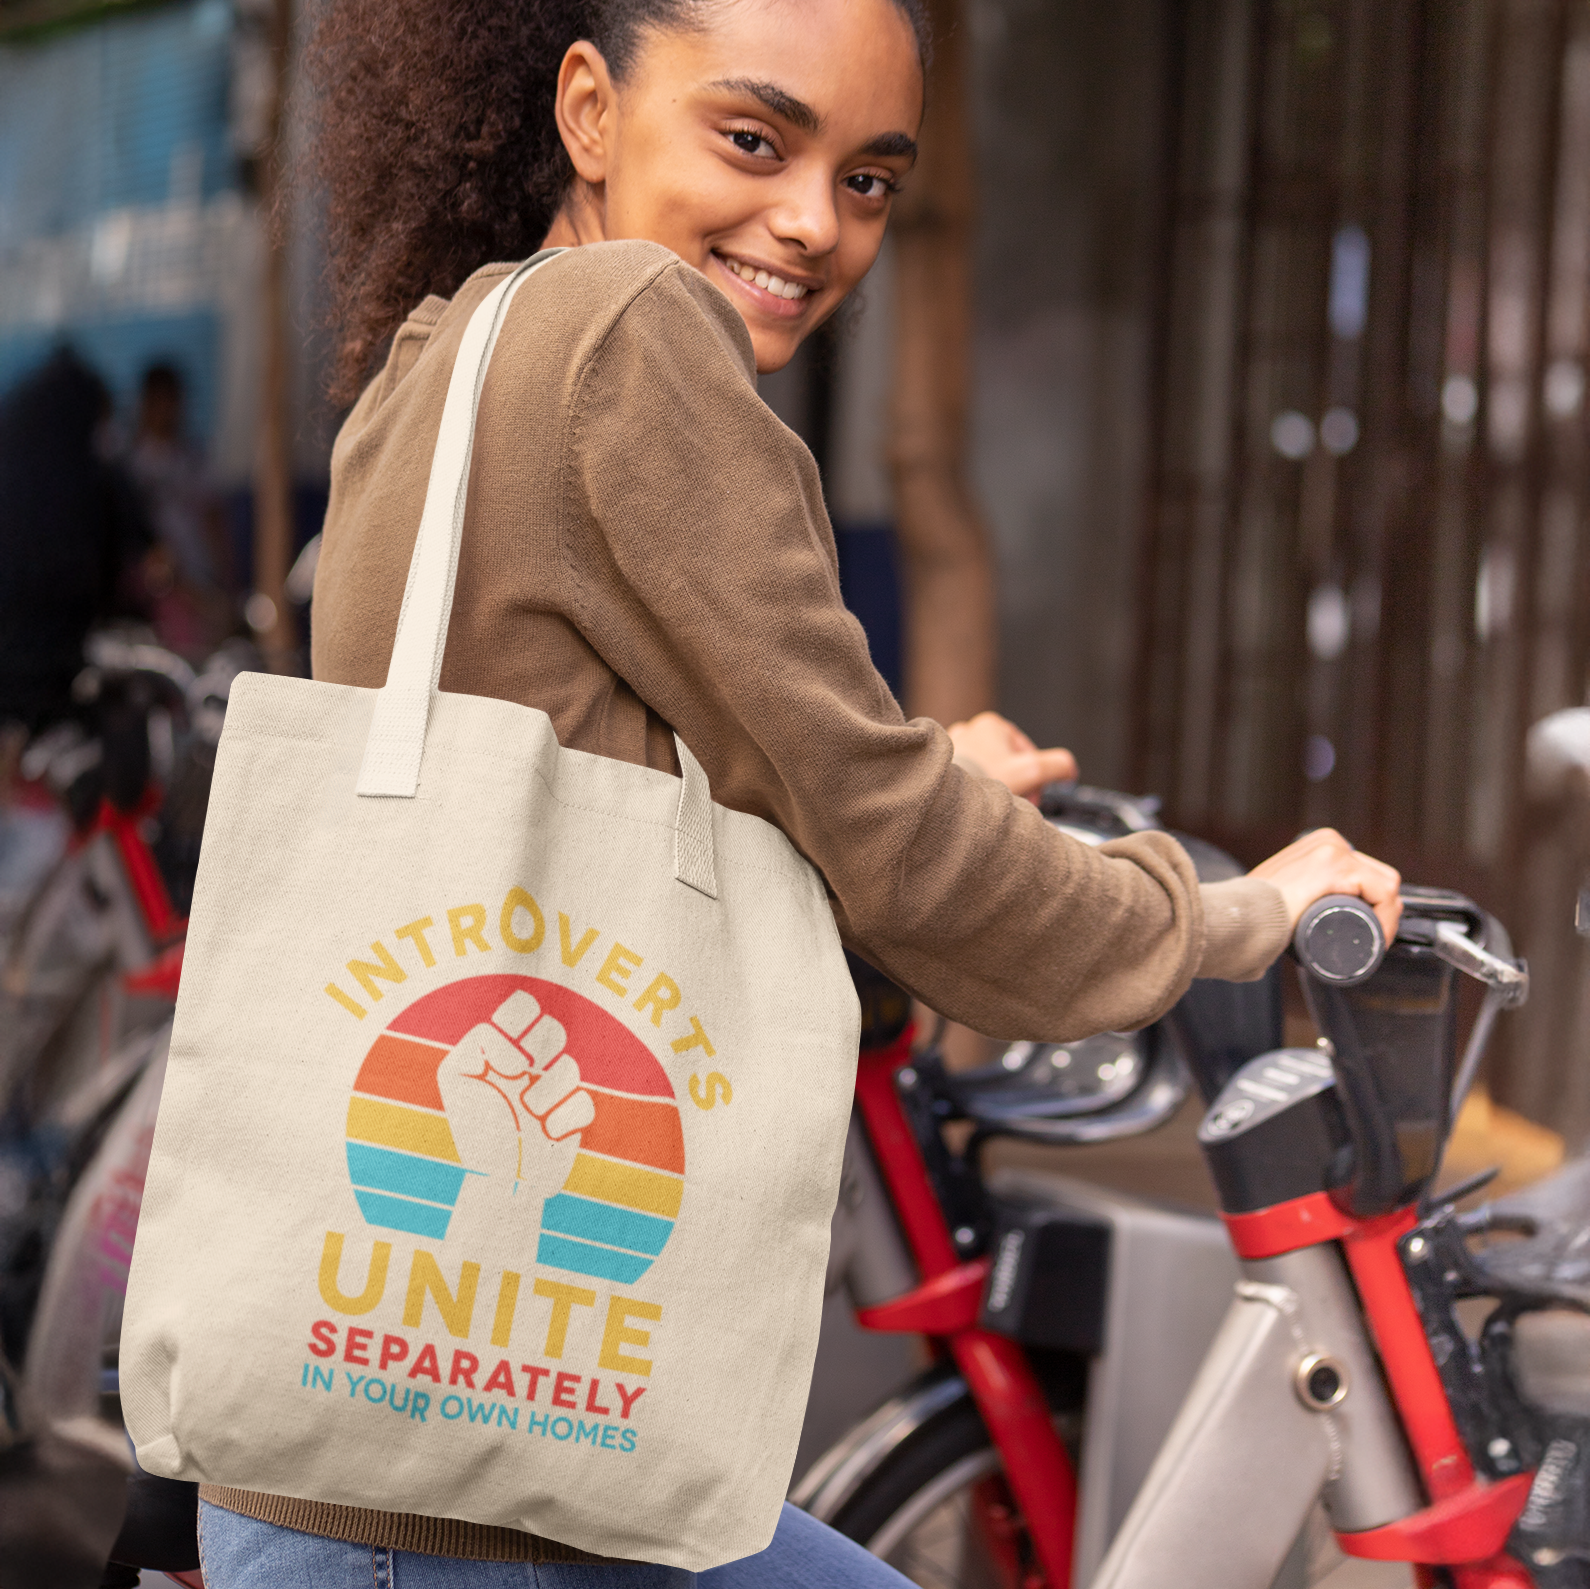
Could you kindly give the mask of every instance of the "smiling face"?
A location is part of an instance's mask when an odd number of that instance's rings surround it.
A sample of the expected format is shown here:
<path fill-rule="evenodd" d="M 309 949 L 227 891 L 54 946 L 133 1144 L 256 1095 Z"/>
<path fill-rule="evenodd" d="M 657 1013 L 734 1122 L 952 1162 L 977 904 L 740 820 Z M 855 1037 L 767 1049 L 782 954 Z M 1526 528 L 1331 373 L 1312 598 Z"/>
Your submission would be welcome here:
<path fill-rule="evenodd" d="M 619 83 L 612 82 L 600 52 L 586 42 L 571 47 L 562 66 L 557 103 L 558 124 L 578 178 L 546 241 L 547 246 L 641 237 L 661 243 L 708 276 L 735 304 L 750 331 L 759 371 L 776 371 L 858 283 L 877 257 L 894 192 L 913 162 L 924 87 L 913 29 L 893 0 L 726 0 L 705 10 L 698 24 L 647 33 Z"/>

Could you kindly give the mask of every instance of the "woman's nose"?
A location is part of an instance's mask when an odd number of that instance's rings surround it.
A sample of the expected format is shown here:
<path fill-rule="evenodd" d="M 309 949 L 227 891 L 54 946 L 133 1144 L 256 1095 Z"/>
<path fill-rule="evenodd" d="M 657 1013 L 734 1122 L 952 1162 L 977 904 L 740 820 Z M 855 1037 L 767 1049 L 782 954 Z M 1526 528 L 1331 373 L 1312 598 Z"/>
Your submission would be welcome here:
<path fill-rule="evenodd" d="M 807 169 L 792 168 L 784 181 L 768 219 L 770 229 L 780 241 L 793 243 L 814 260 L 833 252 L 839 240 L 839 221 L 832 176 L 814 165 Z"/>

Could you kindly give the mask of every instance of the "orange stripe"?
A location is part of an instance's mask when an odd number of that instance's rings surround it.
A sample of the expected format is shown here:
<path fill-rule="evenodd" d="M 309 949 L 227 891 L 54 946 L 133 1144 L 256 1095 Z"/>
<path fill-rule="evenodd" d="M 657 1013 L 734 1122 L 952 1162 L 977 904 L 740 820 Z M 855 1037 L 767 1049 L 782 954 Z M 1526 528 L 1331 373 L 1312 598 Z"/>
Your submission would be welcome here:
<path fill-rule="evenodd" d="M 581 1147 L 600 1154 L 679 1174 L 685 1170 L 682 1130 L 677 1106 L 668 1103 L 617 1096 L 593 1090 L 591 1094 L 596 1110 L 595 1119 L 581 1134 Z"/>
<path fill-rule="evenodd" d="M 436 1079 L 440 1062 L 447 1050 L 429 1044 L 383 1034 L 372 1046 L 366 1056 L 354 1085 L 356 1091 L 441 1111 L 444 1107 Z"/>

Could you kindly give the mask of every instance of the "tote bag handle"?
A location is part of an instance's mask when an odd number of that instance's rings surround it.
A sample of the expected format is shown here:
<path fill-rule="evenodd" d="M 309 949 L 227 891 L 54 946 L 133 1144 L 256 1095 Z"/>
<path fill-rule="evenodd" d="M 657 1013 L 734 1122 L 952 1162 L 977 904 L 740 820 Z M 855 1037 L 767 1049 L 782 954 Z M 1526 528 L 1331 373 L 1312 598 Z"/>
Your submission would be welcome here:
<path fill-rule="evenodd" d="M 355 792 L 362 797 L 415 798 L 418 788 L 430 711 L 438 686 L 455 587 L 475 426 L 486 371 L 510 303 L 526 279 L 560 251 L 544 251 L 522 264 L 486 296 L 468 321 L 451 373 L 419 527 L 408 572 L 387 679 L 378 694 Z M 675 818 L 675 878 L 712 898 L 717 896 L 710 788 L 703 770 L 677 733 L 675 743 L 683 776 Z"/>

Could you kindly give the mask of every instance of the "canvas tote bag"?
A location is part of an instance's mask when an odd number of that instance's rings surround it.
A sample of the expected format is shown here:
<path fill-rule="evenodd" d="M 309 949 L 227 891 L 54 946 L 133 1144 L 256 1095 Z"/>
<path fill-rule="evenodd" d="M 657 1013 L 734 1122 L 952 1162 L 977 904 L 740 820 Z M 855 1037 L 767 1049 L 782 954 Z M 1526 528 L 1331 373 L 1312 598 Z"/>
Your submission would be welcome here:
<path fill-rule="evenodd" d="M 495 288 L 470 318 L 452 373 L 386 684 L 380 691 L 250 673 L 235 681 L 217 763 L 167 1072 L 128 1291 L 120 1364 L 124 1412 L 143 1467 L 151 1473 L 343 1504 L 508 1525 L 599 1553 L 701 1570 L 767 1547 L 791 1472 L 818 1334 L 824 1268 L 853 1084 L 859 1013 L 821 880 L 774 826 L 713 804 L 702 769 L 680 741 L 681 778 L 560 747 L 545 713 L 499 700 L 437 692 L 462 529 L 475 414 L 496 333 L 533 260 Z"/>

